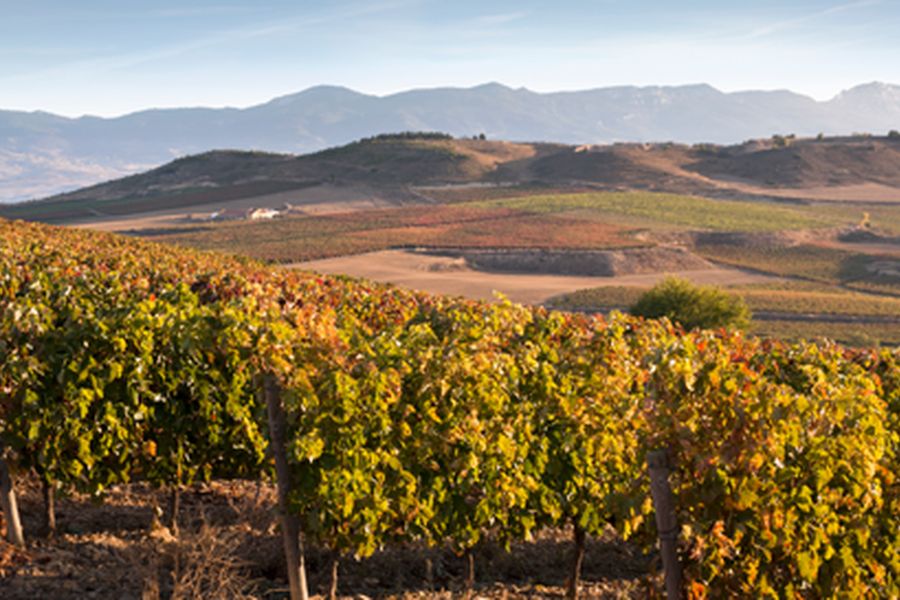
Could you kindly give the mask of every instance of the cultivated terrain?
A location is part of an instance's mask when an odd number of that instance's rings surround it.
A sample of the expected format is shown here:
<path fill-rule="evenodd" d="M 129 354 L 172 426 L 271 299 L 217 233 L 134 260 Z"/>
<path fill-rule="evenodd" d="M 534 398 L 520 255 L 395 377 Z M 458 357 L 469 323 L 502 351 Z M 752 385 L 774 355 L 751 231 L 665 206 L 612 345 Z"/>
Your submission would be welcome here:
<path fill-rule="evenodd" d="M 625 144 L 574 146 L 453 138 L 443 134 L 383 135 L 305 156 L 227 151 L 187 157 L 147 172 L 43 200 L 1 207 L 0 215 L 123 232 L 168 242 L 236 253 L 306 269 L 364 277 L 421 290 L 491 300 L 497 291 L 516 301 L 584 311 L 625 309 L 642 290 L 670 274 L 727 287 L 747 298 L 757 314 L 753 330 L 766 335 L 829 337 L 860 344 L 900 341 L 900 138 L 863 135 L 837 138 L 777 137 L 734 145 Z M 271 209 L 264 219 L 251 217 L 251 209 Z"/>
<path fill-rule="evenodd" d="M 900 419 L 900 350 L 765 340 L 736 331 L 685 331 L 669 322 L 618 315 L 605 318 L 414 292 L 366 282 L 304 273 L 248 260 L 93 231 L 0 220 L 0 492 L 2 496 L 0 595 L 5 598 L 272 598 L 300 597 L 298 531 L 302 531 L 310 591 L 330 597 L 445 598 L 659 597 L 662 593 L 661 563 L 678 565 L 688 597 L 896 597 L 900 592 Z M 657 551 L 657 540 L 672 527 L 676 543 Z M 657 526 L 656 515 L 670 515 L 676 524 Z"/>

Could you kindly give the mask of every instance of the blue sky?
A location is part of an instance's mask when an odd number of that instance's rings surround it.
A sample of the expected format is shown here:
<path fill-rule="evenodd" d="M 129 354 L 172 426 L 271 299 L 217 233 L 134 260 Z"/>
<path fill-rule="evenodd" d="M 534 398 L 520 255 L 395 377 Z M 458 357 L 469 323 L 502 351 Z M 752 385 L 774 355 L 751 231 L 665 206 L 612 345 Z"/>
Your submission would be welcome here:
<path fill-rule="evenodd" d="M 467 86 L 491 81 L 543 91 L 622 85 L 709 83 L 724 90 L 788 88 L 823 100 L 853 85 L 876 80 L 900 84 L 900 0 L 746 0 L 740 1 L 612 0 L 481 2 L 466 0 L 275 1 L 227 0 L 0 0 L 0 108 L 49 111 L 71 116 L 84 114 L 117 115 L 147 107 L 192 106 L 247 106 L 318 84 L 336 84 L 379 95 L 416 87 Z"/>

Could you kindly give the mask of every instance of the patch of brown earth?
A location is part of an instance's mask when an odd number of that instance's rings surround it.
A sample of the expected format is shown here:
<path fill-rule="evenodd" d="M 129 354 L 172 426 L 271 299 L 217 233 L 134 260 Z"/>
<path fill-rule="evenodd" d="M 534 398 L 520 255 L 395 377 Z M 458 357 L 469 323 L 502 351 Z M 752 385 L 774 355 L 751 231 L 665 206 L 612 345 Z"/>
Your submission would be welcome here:
<path fill-rule="evenodd" d="M 16 549 L 0 540 L 0 599 L 15 600 L 50 598 L 54 600 L 188 598 L 268 599 L 286 597 L 287 583 L 275 508 L 275 491 L 272 485 L 240 481 L 195 485 L 183 491 L 177 530 L 153 525 L 154 505 L 166 506 L 166 493 L 139 484 L 112 487 L 102 504 L 81 495 L 58 500 L 58 535 L 50 540 L 39 536 L 40 488 L 33 480 L 18 483 L 27 541 L 26 549 Z M 389 546 L 364 561 L 346 557 L 340 563 L 339 593 L 341 598 L 448 599 L 461 596 L 465 574 L 464 559 L 447 547 Z M 529 543 L 514 543 L 509 551 L 489 539 L 475 548 L 476 579 L 474 595 L 485 598 L 563 598 L 571 545 L 570 530 L 542 530 Z M 585 598 L 645 598 L 651 587 L 659 588 L 658 564 L 610 532 L 588 539 L 583 572 Z M 311 595 L 327 594 L 332 553 L 325 548 L 306 547 L 306 561 Z"/>
<path fill-rule="evenodd" d="M 488 272 L 611 277 L 665 272 L 702 270 L 712 268 L 712 264 L 681 247 L 654 247 L 617 250 L 554 250 L 532 249 L 474 249 L 443 251 L 453 256 L 461 256 L 475 270 Z"/>
<path fill-rule="evenodd" d="M 527 304 L 541 304 L 552 297 L 587 288 L 606 286 L 629 286 L 650 287 L 669 275 L 676 275 L 700 284 L 724 285 L 774 282 L 780 279 L 730 268 L 710 267 L 694 270 L 683 270 L 616 276 L 612 277 L 523 273 L 500 273 L 477 271 L 468 266 L 460 267 L 457 256 L 436 256 L 432 254 L 402 250 L 389 250 L 377 252 L 294 264 L 289 267 L 329 274 L 342 274 L 427 292 L 483 300 L 495 300 L 498 292 L 515 302 Z"/>

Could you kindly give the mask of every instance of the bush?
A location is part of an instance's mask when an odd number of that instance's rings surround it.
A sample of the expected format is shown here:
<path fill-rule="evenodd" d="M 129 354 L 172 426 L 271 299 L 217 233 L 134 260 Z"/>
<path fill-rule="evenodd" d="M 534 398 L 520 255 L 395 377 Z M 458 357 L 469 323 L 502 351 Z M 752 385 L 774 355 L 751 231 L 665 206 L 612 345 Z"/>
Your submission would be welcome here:
<path fill-rule="evenodd" d="M 405 131 L 394 133 L 386 133 L 364 138 L 359 141 L 363 143 L 370 142 L 391 142 L 398 141 L 427 140 L 431 141 L 438 140 L 454 140 L 453 136 L 447 133 L 434 131 Z"/>
<path fill-rule="evenodd" d="M 900 131 L 896 130 L 890 130 L 887 136 L 890 139 L 897 140 L 895 139 L 900 139 Z"/>
<path fill-rule="evenodd" d="M 794 134 L 784 135 L 776 134 L 772 136 L 772 140 L 775 147 L 781 148 L 785 148 L 791 146 L 796 139 L 796 135 Z"/>
<path fill-rule="evenodd" d="M 634 315 L 649 318 L 667 317 L 671 320 L 677 322 L 687 329 L 727 327 L 746 330 L 752 314 L 743 299 L 709 286 L 696 286 L 685 280 L 676 278 L 667 278 L 640 297 L 630 311 Z"/>

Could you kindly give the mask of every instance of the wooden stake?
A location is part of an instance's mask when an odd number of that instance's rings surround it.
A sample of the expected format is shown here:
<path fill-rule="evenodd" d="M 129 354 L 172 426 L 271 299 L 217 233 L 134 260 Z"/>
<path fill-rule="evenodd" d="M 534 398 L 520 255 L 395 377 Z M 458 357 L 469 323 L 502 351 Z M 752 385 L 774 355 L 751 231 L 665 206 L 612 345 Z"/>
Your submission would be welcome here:
<path fill-rule="evenodd" d="M 56 522 L 55 497 L 55 488 L 52 483 L 42 478 L 42 486 L 44 505 L 44 533 L 49 538 L 55 536 L 57 527 Z"/>
<path fill-rule="evenodd" d="M 0 499 L 7 529 L 7 538 L 9 542 L 20 547 L 24 547 L 25 542 L 12 479 L 5 459 L 2 454 L 2 448 L 0 448 Z"/>
<path fill-rule="evenodd" d="M 266 401 L 269 427 L 269 447 L 274 459 L 276 471 L 279 509 L 280 513 L 291 600 L 309 600 L 307 587 L 304 555 L 300 535 L 299 519 L 289 511 L 288 500 L 291 487 L 290 474 L 284 438 L 286 426 L 280 388 L 275 377 L 267 373 L 263 378 L 263 393 Z"/>
<path fill-rule="evenodd" d="M 679 600 L 682 596 L 682 575 L 677 548 L 678 529 L 673 496 L 669 482 L 669 476 L 670 470 L 667 452 L 663 450 L 656 450 L 648 453 L 647 460 L 649 470 L 651 493 L 654 509 L 665 579 L 666 595 L 667 600 Z"/>
<path fill-rule="evenodd" d="M 465 555 L 466 565 L 465 592 L 465 599 L 471 599 L 475 583 L 475 562 L 474 553 L 472 548 L 467 548 Z"/>
<path fill-rule="evenodd" d="M 173 533 L 177 534 L 178 530 L 178 517 L 180 510 L 180 503 L 181 497 L 180 488 L 180 484 L 176 483 L 170 488 L 169 509 L 169 528 Z"/>
<path fill-rule="evenodd" d="M 338 582 L 339 572 L 340 556 L 339 552 L 335 551 L 332 557 L 331 570 L 331 575 L 328 596 L 329 600 L 337 600 L 338 596 Z"/>
<path fill-rule="evenodd" d="M 566 595 L 567 599 L 572 600 L 576 600 L 578 596 L 580 581 L 580 577 L 585 551 L 585 541 L 586 537 L 584 529 L 575 522 L 573 539 L 574 543 L 573 550 L 573 557 Z"/>
<path fill-rule="evenodd" d="M 427 556 L 425 566 L 425 578 L 426 590 L 430 592 L 434 592 L 434 565 L 432 559 Z"/>

